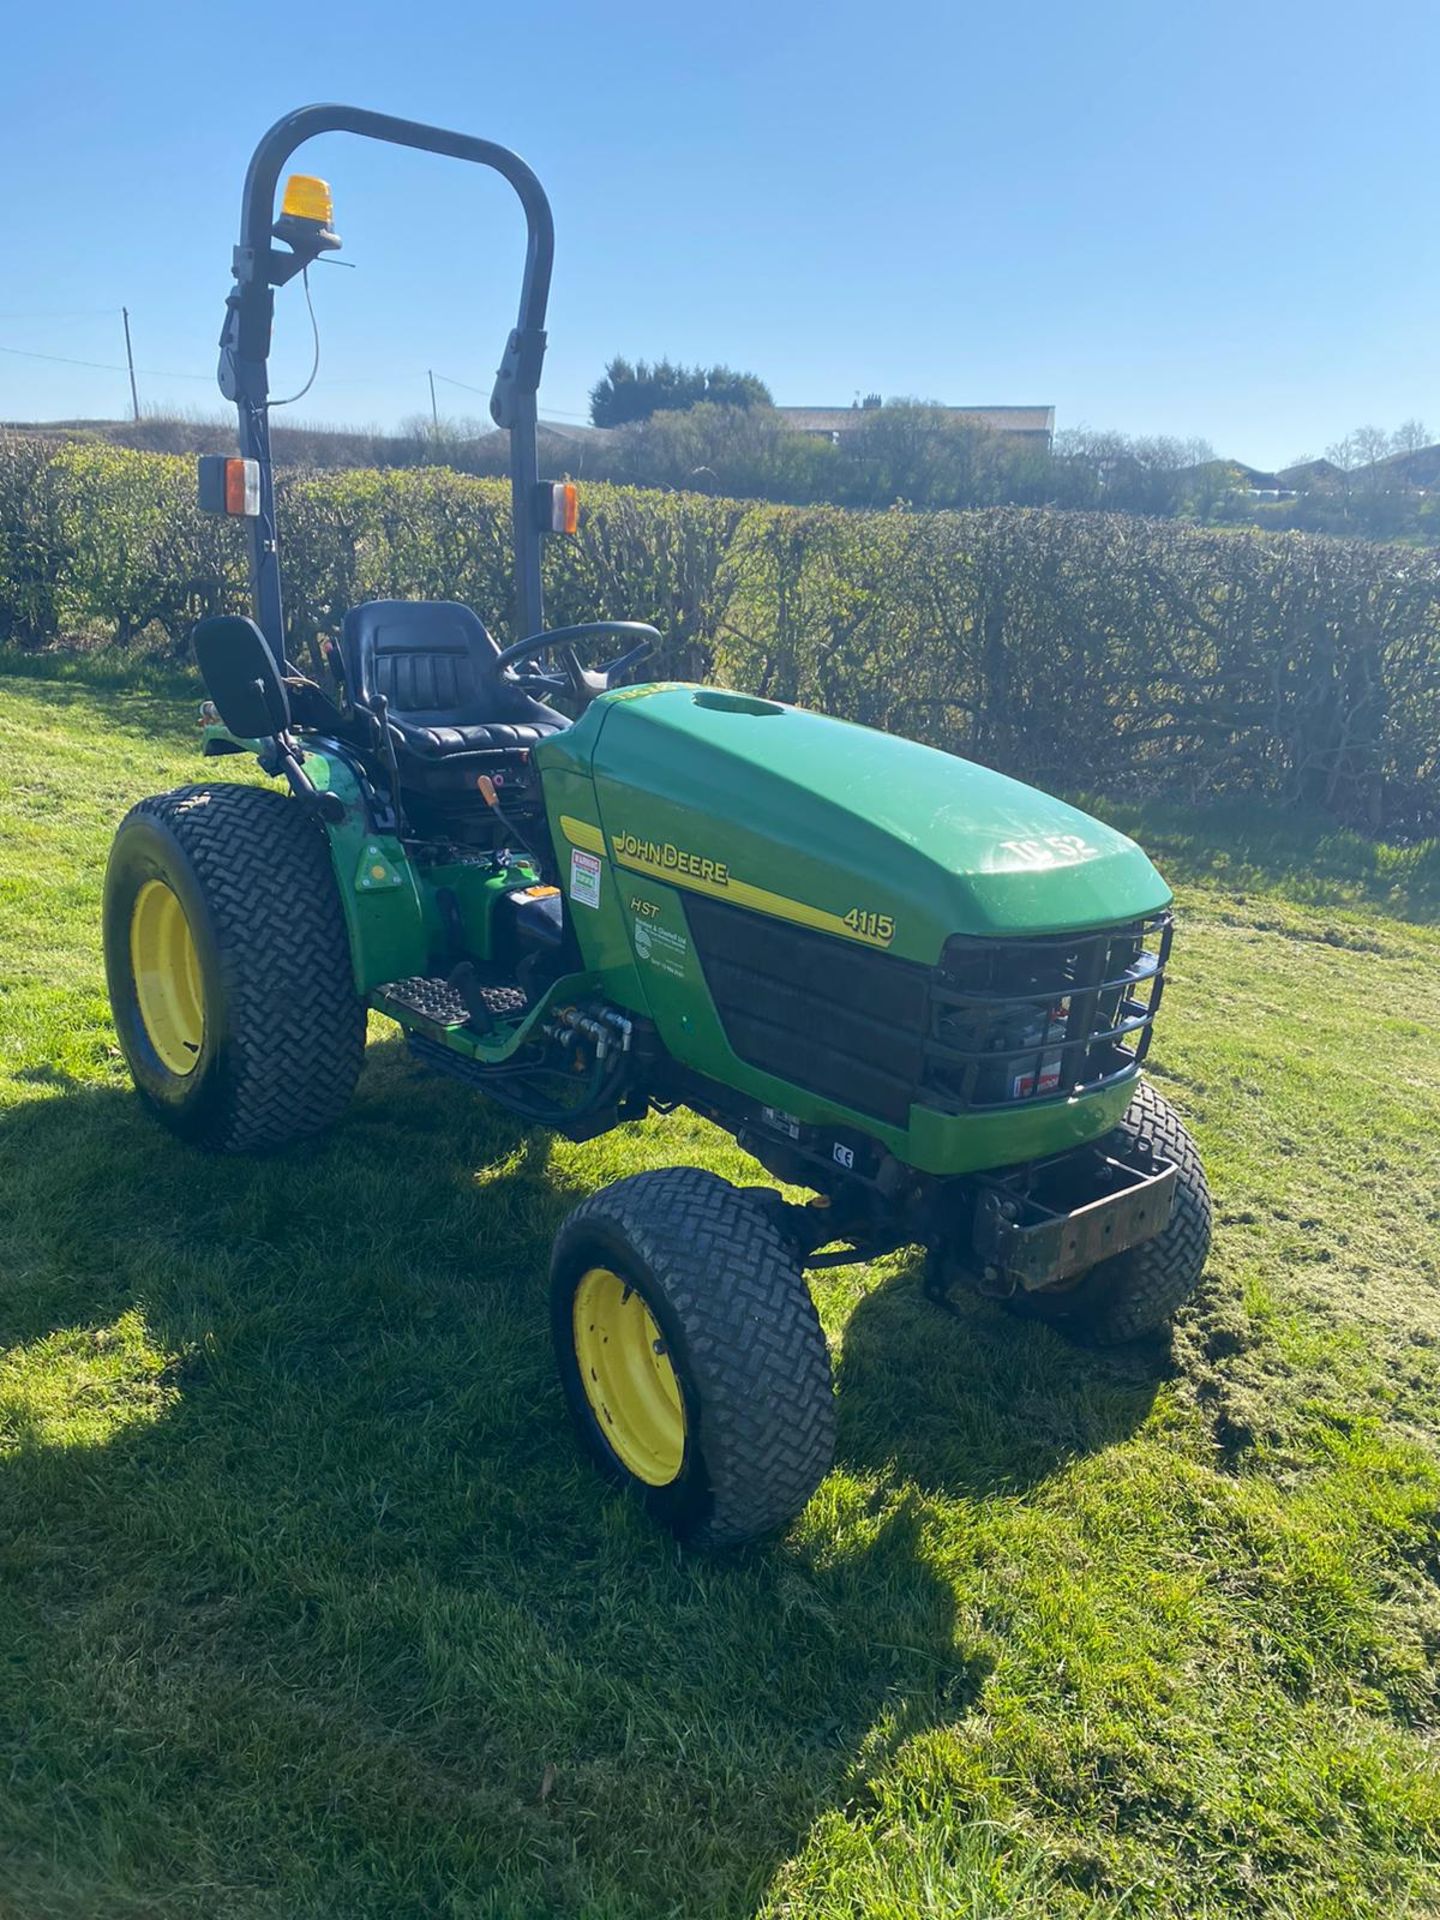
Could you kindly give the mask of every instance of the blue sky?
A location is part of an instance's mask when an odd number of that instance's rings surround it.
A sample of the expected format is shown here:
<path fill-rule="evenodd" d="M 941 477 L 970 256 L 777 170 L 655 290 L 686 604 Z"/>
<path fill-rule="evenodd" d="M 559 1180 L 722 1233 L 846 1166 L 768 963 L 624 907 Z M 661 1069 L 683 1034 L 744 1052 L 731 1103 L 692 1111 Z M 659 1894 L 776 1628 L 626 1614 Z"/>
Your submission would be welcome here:
<path fill-rule="evenodd" d="M 1319 450 L 1357 424 L 1421 416 L 1440 435 L 1436 308 L 1440 285 L 1440 169 L 1434 153 L 1440 10 L 1431 4 L 1159 4 L 793 4 L 536 4 L 158 5 L 71 4 L 6 9 L 0 94 L 0 346 L 109 363 L 124 357 L 118 308 L 130 306 L 146 405 L 219 408 L 211 377 L 245 161 L 258 133 L 294 104 L 338 98 L 485 134 L 518 148 L 546 180 L 557 212 L 558 254 L 542 410 L 575 415 L 611 353 L 726 361 L 761 372 L 783 404 L 837 404 L 871 388 L 958 403 L 1054 402 L 1061 424 L 1194 435 L 1260 465 Z M 521 229 L 502 185 L 457 165 L 332 137 L 301 157 L 333 182 L 350 271 L 314 273 L 325 360 L 306 417 L 387 425 L 428 407 L 427 367 L 486 391 L 512 312 Z M 123 375 L 0 353 L 0 419 L 119 414 L 129 401 Z M 274 379 L 300 384 L 310 340 L 296 290 L 281 297 Z M 442 386 L 454 413 L 483 412 L 483 398 Z"/>

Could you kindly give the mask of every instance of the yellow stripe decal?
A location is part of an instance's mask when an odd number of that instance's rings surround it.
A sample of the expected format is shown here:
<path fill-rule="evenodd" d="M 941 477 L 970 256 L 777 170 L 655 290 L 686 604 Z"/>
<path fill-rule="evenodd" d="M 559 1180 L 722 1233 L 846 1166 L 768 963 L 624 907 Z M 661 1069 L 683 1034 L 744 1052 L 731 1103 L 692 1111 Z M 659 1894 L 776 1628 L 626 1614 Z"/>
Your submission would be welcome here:
<path fill-rule="evenodd" d="M 566 838 L 572 845 L 592 854 L 604 855 L 606 851 L 604 836 L 599 828 L 567 815 L 561 815 L 560 826 Z"/>
<path fill-rule="evenodd" d="M 622 852 L 619 841 L 611 845 L 611 856 L 618 864 L 663 880 L 668 884 L 719 899 L 870 946 L 887 944 L 859 932 L 839 916 L 730 877 L 720 881 L 678 871 L 639 853 Z"/>

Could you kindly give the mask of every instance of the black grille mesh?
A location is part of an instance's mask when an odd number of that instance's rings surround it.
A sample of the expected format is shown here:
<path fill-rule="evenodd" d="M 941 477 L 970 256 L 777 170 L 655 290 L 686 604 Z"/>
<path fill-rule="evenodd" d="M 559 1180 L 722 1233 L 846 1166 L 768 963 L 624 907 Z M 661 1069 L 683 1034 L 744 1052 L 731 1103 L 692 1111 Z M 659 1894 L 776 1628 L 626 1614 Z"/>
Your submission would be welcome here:
<path fill-rule="evenodd" d="M 923 1070 L 930 969 L 697 895 L 689 895 L 684 906 L 698 956 L 730 1046 L 741 1059 L 791 1083 L 903 1127 Z"/>
<path fill-rule="evenodd" d="M 934 969 L 697 895 L 687 895 L 684 905 L 694 944 L 728 1042 L 739 1058 L 784 1080 L 897 1126 L 906 1125 L 912 1103 L 958 1112 L 1002 1108 L 1094 1090 L 1131 1071 L 1144 1056 L 1161 995 L 1172 930 L 1168 912 L 1107 930 L 1015 941 L 954 936 Z"/>

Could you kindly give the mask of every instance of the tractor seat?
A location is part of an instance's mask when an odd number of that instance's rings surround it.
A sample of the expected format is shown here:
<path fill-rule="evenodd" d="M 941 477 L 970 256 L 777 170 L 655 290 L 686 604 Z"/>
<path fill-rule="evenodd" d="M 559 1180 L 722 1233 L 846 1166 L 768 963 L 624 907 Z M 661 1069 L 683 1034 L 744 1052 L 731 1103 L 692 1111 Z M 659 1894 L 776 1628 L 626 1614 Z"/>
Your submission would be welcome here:
<path fill-rule="evenodd" d="M 425 766 L 464 755 L 515 755 L 570 725 L 565 717 L 506 683 L 495 664 L 500 650 L 474 611 L 461 603 L 384 600 L 364 603 L 346 614 L 341 635 L 341 655 L 349 691 L 367 700 L 383 694 L 402 760 L 402 778 L 424 777 Z"/>

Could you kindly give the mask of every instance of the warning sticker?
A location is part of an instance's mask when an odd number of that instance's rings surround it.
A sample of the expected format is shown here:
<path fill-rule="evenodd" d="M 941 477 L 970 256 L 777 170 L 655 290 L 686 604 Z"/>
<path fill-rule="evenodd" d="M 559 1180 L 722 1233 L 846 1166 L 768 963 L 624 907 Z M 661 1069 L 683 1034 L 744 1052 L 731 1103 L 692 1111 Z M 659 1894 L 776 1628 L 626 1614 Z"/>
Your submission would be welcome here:
<path fill-rule="evenodd" d="M 1043 1094 L 1055 1091 L 1060 1086 L 1061 1064 L 1059 1056 L 1041 1063 L 1038 1079 L 1034 1072 L 1026 1072 L 1012 1077 L 1011 1099 L 1021 1099 L 1035 1093 Z"/>
<path fill-rule="evenodd" d="M 600 906 L 601 858 L 578 849 L 572 849 L 569 893 L 573 903 L 596 909 Z"/>

